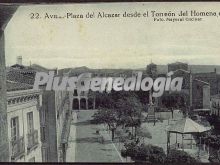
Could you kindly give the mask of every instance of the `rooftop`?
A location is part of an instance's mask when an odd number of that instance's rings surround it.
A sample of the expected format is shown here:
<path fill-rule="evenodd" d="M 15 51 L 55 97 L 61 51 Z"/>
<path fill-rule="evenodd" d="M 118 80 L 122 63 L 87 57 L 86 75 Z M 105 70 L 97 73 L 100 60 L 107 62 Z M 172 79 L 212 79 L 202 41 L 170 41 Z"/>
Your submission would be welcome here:
<path fill-rule="evenodd" d="M 6 83 L 7 87 L 7 91 L 14 91 L 31 89 L 33 88 L 34 80 L 35 80 L 35 76 L 36 72 L 41 71 L 47 71 L 49 70 L 39 65 L 26 66 L 18 64 L 16 64 L 9 67 L 6 70 L 6 75 L 7 81 Z"/>
<path fill-rule="evenodd" d="M 10 81 L 7 80 L 6 84 L 7 88 L 8 93 L 9 92 L 13 91 L 22 90 L 32 89 L 33 88 L 32 85 L 27 84 L 23 83 L 16 82 Z"/>
<path fill-rule="evenodd" d="M 184 118 L 178 121 L 171 127 L 170 127 L 169 131 L 172 132 L 184 134 L 199 133 L 205 132 L 211 129 L 210 127 L 205 127 L 199 124 L 191 119 L 187 117 L 185 118 Z"/>

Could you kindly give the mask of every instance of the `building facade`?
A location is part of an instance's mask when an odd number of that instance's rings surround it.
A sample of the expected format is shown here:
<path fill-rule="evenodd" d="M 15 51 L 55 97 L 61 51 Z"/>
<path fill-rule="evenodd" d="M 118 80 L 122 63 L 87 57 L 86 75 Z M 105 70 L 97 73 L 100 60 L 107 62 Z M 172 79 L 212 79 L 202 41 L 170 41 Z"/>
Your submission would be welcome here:
<path fill-rule="evenodd" d="M 183 82 L 181 91 L 177 92 L 165 92 L 163 96 L 159 99 L 159 103 L 158 101 L 159 106 L 169 108 L 171 107 L 178 108 L 185 110 L 200 109 L 210 109 L 210 103 L 211 91 L 212 87 L 209 82 L 208 79 L 208 75 L 207 77 L 204 75 L 202 80 L 201 76 L 198 76 L 198 74 L 195 74 L 190 71 L 188 71 L 188 64 L 184 63 L 177 62 L 177 63 L 168 64 L 168 72 L 173 71 L 172 79 L 173 78 L 178 77 L 183 77 Z M 199 75 L 203 75 L 202 73 Z"/>
<path fill-rule="evenodd" d="M 22 57 L 19 57 L 16 64 L 11 66 L 7 68 L 7 89 L 9 93 L 8 96 L 8 113 L 9 117 L 7 122 L 8 126 L 9 136 L 10 142 L 12 134 L 16 134 L 16 138 L 12 139 L 17 142 L 12 146 L 10 146 L 10 157 L 11 161 L 22 161 L 26 162 L 30 161 L 43 162 L 61 162 L 65 161 L 65 157 L 68 144 L 68 139 L 70 127 L 71 115 L 69 100 L 69 93 L 65 91 L 46 91 L 43 85 L 39 91 L 33 91 L 33 85 L 36 72 L 49 72 L 50 70 L 35 64 L 32 66 L 26 66 L 22 65 Z M 30 145 L 27 139 L 31 139 L 33 144 L 33 148 L 29 149 Z M 13 127 L 16 133 L 12 132 L 10 124 L 14 124 Z M 22 96 L 29 92 L 31 97 L 27 96 Z M 32 125 L 26 122 L 30 118 Z M 27 133 L 32 133 L 29 138 L 25 138 L 28 136 Z M 29 125 L 32 126 L 33 124 L 33 130 L 29 129 Z M 55 73 L 57 74 L 57 69 L 54 69 Z M 25 131 L 27 130 L 31 130 L 30 132 Z M 15 96 L 19 98 L 14 99 Z"/>
<path fill-rule="evenodd" d="M 218 94 L 219 95 L 215 95 L 211 97 L 211 113 L 214 115 L 218 117 L 220 117 L 220 95 Z"/>
<path fill-rule="evenodd" d="M 8 88 L 7 95 L 7 99 L 8 103 L 7 108 L 8 133 L 9 141 L 10 141 L 9 145 L 9 149 L 10 161 L 15 162 L 42 162 L 41 146 L 40 131 L 40 124 L 39 113 L 42 101 L 41 93 L 38 91 L 34 91 L 31 89 L 19 89 L 17 88 L 13 90 L 13 88 Z M 10 83 L 7 85 L 10 86 Z M 18 83 L 15 85 L 19 85 Z"/>
<path fill-rule="evenodd" d="M 45 86 L 42 86 L 42 106 L 40 116 L 41 128 L 41 132 L 42 150 L 43 162 L 65 162 L 66 158 L 66 153 L 68 145 L 68 139 L 70 130 L 70 126 L 72 118 L 72 113 L 70 105 L 69 96 L 69 92 L 65 91 L 47 91 L 45 90 Z"/>

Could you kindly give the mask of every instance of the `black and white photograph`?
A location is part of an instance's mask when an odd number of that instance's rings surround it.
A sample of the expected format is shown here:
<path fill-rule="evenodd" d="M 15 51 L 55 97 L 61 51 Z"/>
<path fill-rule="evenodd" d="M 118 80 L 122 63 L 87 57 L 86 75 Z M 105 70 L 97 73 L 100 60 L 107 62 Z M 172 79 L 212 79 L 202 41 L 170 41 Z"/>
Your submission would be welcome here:
<path fill-rule="evenodd" d="M 220 27 L 220 2 L 125 2 L 98 2 L 100 3 L 8 4 L 0 3 L 0 162 L 21 162 L 116 163 L 135 163 L 135 162 L 164 164 L 173 163 L 220 163 Z"/>

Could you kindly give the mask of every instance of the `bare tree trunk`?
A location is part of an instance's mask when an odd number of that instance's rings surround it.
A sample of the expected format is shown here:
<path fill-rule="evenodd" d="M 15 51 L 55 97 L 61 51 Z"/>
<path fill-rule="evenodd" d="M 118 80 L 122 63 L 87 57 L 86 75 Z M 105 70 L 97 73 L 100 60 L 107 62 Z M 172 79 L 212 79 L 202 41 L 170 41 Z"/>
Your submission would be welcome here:
<path fill-rule="evenodd" d="M 93 109 L 95 109 L 96 108 L 95 101 L 96 100 L 94 96 L 93 103 Z"/>
<path fill-rule="evenodd" d="M 137 127 L 135 126 L 134 135 L 136 141 L 137 133 Z"/>
<path fill-rule="evenodd" d="M 111 129 L 112 133 L 112 140 L 113 142 L 114 138 L 115 129 Z"/>

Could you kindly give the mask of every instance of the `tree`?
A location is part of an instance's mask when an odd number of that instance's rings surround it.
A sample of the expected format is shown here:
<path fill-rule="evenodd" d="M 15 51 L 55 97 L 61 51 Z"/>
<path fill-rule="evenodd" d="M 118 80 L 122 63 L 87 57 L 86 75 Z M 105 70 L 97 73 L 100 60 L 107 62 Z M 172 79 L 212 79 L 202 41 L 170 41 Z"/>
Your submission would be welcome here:
<path fill-rule="evenodd" d="M 112 141 L 114 138 L 114 136 L 116 128 L 121 125 L 128 127 L 132 127 L 132 130 L 135 128 L 134 132 L 132 131 L 133 136 L 136 138 L 136 133 L 137 127 L 141 126 L 141 121 L 143 106 L 140 102 L 135 94 L 131 92 L 123 92 L 125 91 L 118 92 L 112 91 L 111 93 L 107 93 L 105 92 L 101 93 L 101 96 L 99 96 L 99 111 L 93 115 L 93 123 L 99 124 L 103 123 L 107 124 L 112 133 Z"/>
<path fill-rule="evenodd" d="M 138 99 L 136 95 L 129 95 L 131 96 L 122 97 L 118 100 L 116 102 L 116 108 L 119 114 L 121 123 L 122 124 L 127 127 L 132 127 L 132 133 L 136 139 L 137 133 L 137 128 L 141 126 L 141 120 L 142 116 L 143 106 L 139 100 Z M 134 127 L 134 131 L 133 133 L 133 129 Z"/>
<path fill-rule="evenodd" d="M 94 101 L 92 101 L 93 103 L 93 109 L 97 108 L 96 107 L 96 98 L 97 100 L 100 96 L 101 95 L 100 92 L 96 91 L 95 92 L 90 90 L 89 90 L 88 94 L 88 98 L 90 98 Z"/>
<path fill-rule="evenodd" d="M 133 142 L 125 144 L 125 150 L 122 150 L 121 153 L 123 157 L 131 157 L 131 159 L 137 162 L 144 161 L 144 162 L 157 163 L 164 163 L 166 156 L 162 148 L 157 146 L 141 144 L 142 145 L 137 145 L 136 143 Z"/>
<path fill-rule="evenodd" d="M 121 150 L 121 155 L 124 157 L 131 157 L 133 160 L 135 157 L 135 153 L 137 152 L 138 148 L 137 144 L 134 142 L 130 142 L 132 143 L 126 143 L 124 144 L 125 148 L 126 149 Z"/>
<path fill-rule="evenodd" d="M 143 144 L 144 142 L 144 138 L 147 138 L 152 139 L 152 137 L 151 133 L 148 131 L 149 130 L 144 127 L 144 128 L 139 127 L 137 130 L 137 136 L 143 140 Z"/>
<path fill-rule="evenodd" d="M 118 122 L 117 115 L 114 110 L 109 109 L 105 108 L 107 109 L 101 109 L 93 115 L 93 123 L 96 124 L 107 124 L 112 133 L 112 140 L 114 140 L 114 136 L 117 125 L 118 127 Z"/>
<path fill-rule="evenodd" d="M 219 150 L 220 148 L 220 135 L 216 135 L 214 134 L 208 135 L 208 134 L 203 137 L 201 142 L 202 142 L 203 145 L 204 143 L 215 149 Z"/>
<path fill-rule="evenodd" d="M 183 151 L 177 150 L 170 150 L 169 154 L 166 157 L 166 155 L 161 147 L 156 146 L 147 144 L 149 145 L 143 144 L 139 145 L 134 142 L 130 142 L 132 143 L 126 143 L 125 145 L 125 149 L 121 151 L 121 155 L 124 157 L 129 157 L 136 162 L 140 162 L 159 163 L 196 163 L 197 161 L 196 159 L 192 157 L 187 153 Z"/>
<path fill-rule="evenodd" d="M 104 91 L 105 92 L 92 92 L 94 93 L 89 95 L 92 96 L 93 94 L 93 99 L 94 97 L 97 103 L 96 107 L 99 109 L 102 108 L 108 108 L 108 109 L 112 108 L 114 100 L 112 96 L 111 97 L 111 93 L 108 93 Z"/>

